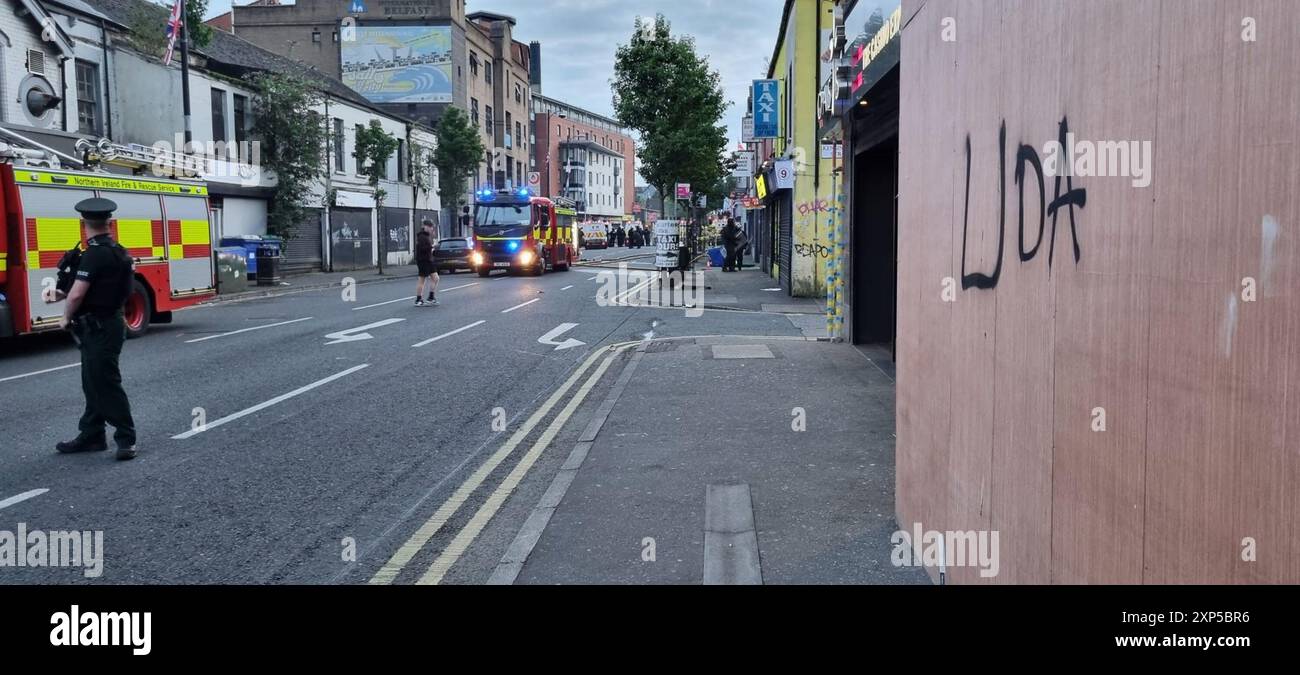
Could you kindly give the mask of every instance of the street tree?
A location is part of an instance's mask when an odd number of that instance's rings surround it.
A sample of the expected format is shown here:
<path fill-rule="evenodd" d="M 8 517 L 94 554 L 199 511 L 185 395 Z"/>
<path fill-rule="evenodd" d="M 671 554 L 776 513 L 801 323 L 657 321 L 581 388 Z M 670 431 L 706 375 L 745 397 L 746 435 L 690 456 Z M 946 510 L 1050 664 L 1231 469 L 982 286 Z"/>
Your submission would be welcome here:
<path fill-rule="evenodd" d="M 259 95 L 254 99 L 253 136 L 261 146 L 264 167 L 275 174 L 277 184 L 268 212 L 268 232 L 288 239 L 293 238 L 305 215 L 305 203 L 310 195 L 312 185 L 321 172 L 325 156 L 325 122 L 313 108 L 319 103 L 319 94 L 302 78 L 290 73 L 258 72 L 246 78 Z"/>
<path fill-rule="evenodd" d="M 688 36 L 673 36 L 670 24 L 663 15 L 657 15 L 653 21 L 637 18 L 629 43 L 617 47 L 613 87 L 615 115 L 623 125 L 638 132 L 641 140 L 638 150 L 641 175 L 664 196 L 671 194 L 675 183 L 684 182 L 699 187 L 701 192 L 713 188 L 725 174 L 723 153 L 727 145 L 727 129 L 721 121 L 730 103 L 725 100 L 720 77 L 696 51 L 694 40 Z"/>
<path fill-rule="evenodd" d="M 374 194 L 377 218 L 383 219 L 383 202 L 387 192 L 380 188 L 379 181 L 386 178 L 388 162 L 399 147 L 398 140 L 384 130 L 380 121 L 373 118 L 367 126 L 358 127 L 355 144 L 355 157 L 359 160 Z M 388 234 L 386 224 L 381 229 L 381 243 L 379 255 L 379 275 L 384 274 L 384 266 L 387 249 Z"/>
<path fill-rule="evenodd" d="M 437 144 L 433 154 L 433 164 L 438 174 L 438 193 L 444 206 L 454 217 L 459 207 L 465 204 L 464 197 L 467 191 L 469 177 L 477 172 L 480 160 L 485 154 L 485 149 L 481 141 L 476 126 L 471 124 L 466 114 L 457 108 L 448 108 L 441 119 L 436 130 Z"/>

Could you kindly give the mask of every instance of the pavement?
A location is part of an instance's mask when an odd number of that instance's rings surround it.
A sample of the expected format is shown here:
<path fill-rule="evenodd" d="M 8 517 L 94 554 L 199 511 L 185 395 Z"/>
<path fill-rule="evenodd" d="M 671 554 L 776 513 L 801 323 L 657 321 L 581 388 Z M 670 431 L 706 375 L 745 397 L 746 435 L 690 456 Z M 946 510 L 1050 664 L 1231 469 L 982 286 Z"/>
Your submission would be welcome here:
<path fill-rule="evenodd" d="M 29 336 L 0 344 L 0 531 L 83 531 L 103 535 L 102 575 L 92 576 L 80 567 L 0 567 L 0 584 L 308 583 L 322 584 L 686 582 L 714 581 L 911 583 L 925 580 L 886 567 L 892 508 L 892 385 L 880 367 L 851 347 L 810 340 L 788 314 L 762 308 L 791 301 L 765 290 L 772 282 L 756 272 L 709 276 L 701 311 L 641 304 L 628 292 L 610 304 L 598 292 L 621 265 L 644 270 L 650 251 L 587 252 L 588 265 L 539 277 L 443 275 L 437 308 L 413 307 L 414 274 L 396 267 L 385 278 L 366 272 L 287 279 L 288 287 L 184 310 L 123 350 L 123 376 L 140 432 L 139 459 L 116 463 L 110 453 L 58 456 L 52 445 L 73 435 L 81 404 L 76 348 L 64 333 Z M 708 307 L 714 290 L 737 298 L 727 310 Z M 806 431 L 792 431 L 795 407 L 806 412 Z M 752 357 L 755 345 L 769 350 L 772 358 Z M 345 275 L 358 285 L 341 289 Z"/>

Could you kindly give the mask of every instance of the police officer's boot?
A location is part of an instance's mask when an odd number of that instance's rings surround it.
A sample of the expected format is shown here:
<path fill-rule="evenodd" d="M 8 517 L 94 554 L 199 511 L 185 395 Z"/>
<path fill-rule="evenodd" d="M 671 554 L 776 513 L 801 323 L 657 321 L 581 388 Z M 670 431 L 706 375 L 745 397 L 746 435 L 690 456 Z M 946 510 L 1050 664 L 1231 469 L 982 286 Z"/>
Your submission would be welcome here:
<path fill-rule="evenodd" d="M 134 459 L 138 454 L 135 445 L 129 446 L 118 446 L 116 453 L 116 459 L 122 461 Z"/>
<path fill-rule="evenodd" d="M 107 444 L 106 437 L 102 436 L 94 438 L 86 438 L 79 436 L 72 441 L 60 442 L 56 444 L 56 450 L 60 453 L 67 454 L 87 452 L 98 452 L 107 450 Z"/>

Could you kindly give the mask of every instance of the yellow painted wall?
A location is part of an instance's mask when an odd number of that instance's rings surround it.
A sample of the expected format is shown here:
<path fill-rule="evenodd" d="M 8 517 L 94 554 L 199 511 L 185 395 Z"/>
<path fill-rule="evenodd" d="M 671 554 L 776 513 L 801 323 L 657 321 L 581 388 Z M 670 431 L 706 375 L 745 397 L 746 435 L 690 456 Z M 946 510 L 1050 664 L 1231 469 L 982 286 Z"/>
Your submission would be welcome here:
<path fill-rule="evenodd" d="M 818 11 L 823 13 L 821 29 L 830 30 L 833 0 L 796 0 L 777 61 L 774 77 L 786 79 L 789 65 L 793 65 L 791 82 L 783 82 L 782 94 L 793 98 L 791 109 L 794 114 L 785 122 L 790 144 L 778 143 L 778 154 L 787 154 L 795 163 L 796 177 L 792 208 L 793 228 L 791 259 L 793 267 L 791 276 L 793 296 L 825 298 L 828 269 L 827 262 L 834 250 L 832 231 L 836 226 L 842 186 L 838 178 L 833 178 L 834 161 L 821 159 L 816 117 L 817 97 L 821 85 L 819 56 L 824 46 L 818 23 Z"/>

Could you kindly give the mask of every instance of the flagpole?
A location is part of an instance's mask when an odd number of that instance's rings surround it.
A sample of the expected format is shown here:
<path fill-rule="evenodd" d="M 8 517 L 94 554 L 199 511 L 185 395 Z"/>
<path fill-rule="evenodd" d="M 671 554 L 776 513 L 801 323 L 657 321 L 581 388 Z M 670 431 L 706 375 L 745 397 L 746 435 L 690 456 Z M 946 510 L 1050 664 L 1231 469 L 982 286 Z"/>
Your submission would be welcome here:
<path fill-rule="evenodd" d="M 193 139 L 192 134 L 191 109 L 189 81 L 189 33 L 188 28 L 185 24 L 186 6 L 185 0 L 178 0 L 180 6 L 181 28 L 179 35 L 181 46 L 181 68 L 185 147 L 181 149 L 183 154 L 190 152 Z"/>

